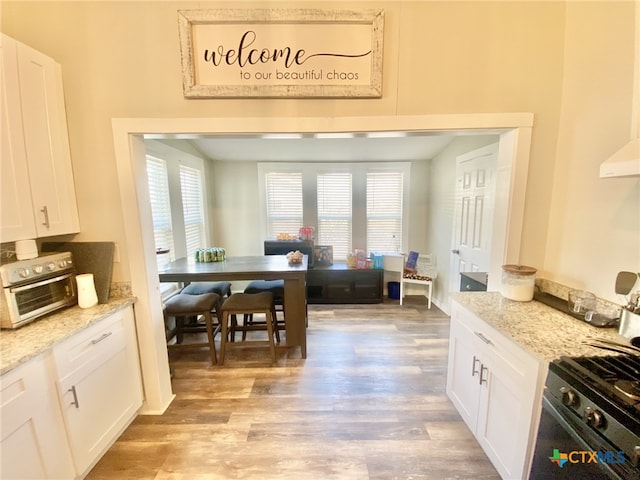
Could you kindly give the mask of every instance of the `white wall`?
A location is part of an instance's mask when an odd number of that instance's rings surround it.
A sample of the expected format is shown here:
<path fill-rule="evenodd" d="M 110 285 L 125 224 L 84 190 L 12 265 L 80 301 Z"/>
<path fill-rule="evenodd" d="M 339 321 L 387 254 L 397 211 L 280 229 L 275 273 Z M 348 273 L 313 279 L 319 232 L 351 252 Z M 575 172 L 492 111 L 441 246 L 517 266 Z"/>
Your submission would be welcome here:
<path fill-rule="evenodd" d="M 224 99 L 188 100 L 183 97 L 176 11 L 182 8 L 213 8 L 238 6 L 238 2 L 90 2 L 60 1 L 27 2 L 3 0 L 0 28 L 5 33 L 55 58 L 62 65 L 70 138 L 82 232 L 76 240 L 113 240 L 125 246 L 125 236 L 115 160 L 111 118 L 241 117 L 322 117 L 520 112 L 533 112 L 535 120 L 525 206 L 520 262 L 543 269 L 547 276 L 589 289 L 602 296 L 611 296 L 612 276 L 618 269 L 639 269 L 638 178 L 598 180 L 596 166 L 629 138 L 636 2 L 494 2 L 401 1 L 383 2 L 304 2 L 304 7 L 335 8 L 383 8 L 385 12 L 383 95 L 381 99 Z M 114 281 L 130 280 L 129 254 L 124 247 L 114 270 Z M 252 193 L 222 190 L 220 201 L 229 205 L 236 196 L 250 206 Z M 242 7 L 300 7 L 300 2 L 242 2 Z M 607 233 L 602 243 L 591 233 L 595 230 Z M 231 214 L 221 210 L 217 214 L 224 220 Z"/>
<path fill-rule="evenodd" d="M 599 167 L 601 162 L 630 140 L 632 106 L 630 100 L 632 92 L 633 50 L 621 50 L 622 45 L 634 43 L 634 31 L 625 27 L 629 19 L 622 17 L 625 7 L 618 3 L 605 8 L 598 4 L 575 5 L 569 2 L 567 9 L 564 82 L 561 106 L 560 132 L 556 155 L 559 160 L 555 172 L 543 275 L 562 284 L 595 292 L 600 296 L 618 302 L 622 300 L 613 290 L 617 272 L 623 270 L 640 272 L 640 179 L 636 177 L 599 179 Z"/>

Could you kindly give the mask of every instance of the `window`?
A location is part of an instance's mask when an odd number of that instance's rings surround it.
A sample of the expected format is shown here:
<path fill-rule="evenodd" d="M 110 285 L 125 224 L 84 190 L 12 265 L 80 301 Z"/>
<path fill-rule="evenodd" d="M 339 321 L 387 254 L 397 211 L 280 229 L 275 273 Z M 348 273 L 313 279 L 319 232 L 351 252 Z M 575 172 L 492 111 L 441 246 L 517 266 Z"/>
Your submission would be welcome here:
<path fill-rule="evenodd" d="M 386 171 L 388 172 L 368 172 L 366 181 L 367 241 L 367 251 L 390 252 L 399 252 L 402 242 L 403 196 L 403 187 L 404 181 L 402 172 Z"/>
<path fill-rule="evenodd" d="M 196 249 L 208 246 L 208 228 L 205 198 L 206 191 L 203 159 L 197 157 L 155 140 L 145 140 L 149 197 L 152 214 L 155 245 L 156 249 L 167 249 L 168 253 L 156 254 L 158 269 L 163 269 L 167 264 L 175 259 L 194 255 Z M 167 296 L 180 287 L 176 283 L 160 283 L 162 296 Z"/>
<path fill-rule="evenodd" d="M 348 253 L 356 249 L 366 249 L 368 253 L 373 251 L 390 252 L 407 251 L 408 213 L 408 182 L 411 164 L 407 162 L 315 163 L 285 163 L 269 162 L 258 164 L 259 186 L 261 197 L 266 199 L 262 212 L 263 232 L 270 238 L 277 238 L 277 234 L 283 232 L 298 235 L 300 226 L 314 226 L 316 230 L 315 244 L 333 246 L 334 261 L 345 261 Z"/>
<path fill-rule="evenodd" d="M 187 257 L 193 257 L 197 249 L 201 248 L 205 245 L 204 238 L 205 231 L 204 224 L 204 210 L 201 171 L 184 165 L 180 165 L 180 179 L 186 246 L 186 253 Z"/>
<path fill-rule="evenodd" d="M 147 170 L 149 194 L 151 206 L 155 243 L 156 249 L 169 249 L 169 254 L 164 254 L 156 255 L 158 265 L 158 269 L 162 269 L 166 264 L 175 259 L 174 254 L 173 236 L 172 227 L 167 168 L 166 161 L 152 156 L 147 156 Z"/>
<path fill-rule="evenodd" d="M 279 233 L 286 233 L 297 236 L 299 234 L 299 230 L 303 225 L 303 203 L 302 174 L 299 172 L 270 172 L 265 175 L 267 231 L 268 238 L 276 239 Z"/>
<path fill-rule="evenodd" d="M 316 243 L 320 245 L 332 245 L 334 258 L 345 259 L 352 249 L 352 175 L 348 173 L 330 173 L 317 175 L 317 220 Z"/>

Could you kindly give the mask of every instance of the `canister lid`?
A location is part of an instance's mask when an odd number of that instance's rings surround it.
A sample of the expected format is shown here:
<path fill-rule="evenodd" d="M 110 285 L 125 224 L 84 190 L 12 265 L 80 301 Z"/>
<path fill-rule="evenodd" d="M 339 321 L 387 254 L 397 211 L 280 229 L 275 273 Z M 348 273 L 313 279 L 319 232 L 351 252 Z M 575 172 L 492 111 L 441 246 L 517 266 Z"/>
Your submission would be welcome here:
<path fill-rule="evenodd" d="M 503 270 L 507 272 L 512 274 L 526 276 L 530 275 L 534 275 L 537 271 L 537 269 L 528 266 L 520 265 L 507 264 L 502 266 Z"/>

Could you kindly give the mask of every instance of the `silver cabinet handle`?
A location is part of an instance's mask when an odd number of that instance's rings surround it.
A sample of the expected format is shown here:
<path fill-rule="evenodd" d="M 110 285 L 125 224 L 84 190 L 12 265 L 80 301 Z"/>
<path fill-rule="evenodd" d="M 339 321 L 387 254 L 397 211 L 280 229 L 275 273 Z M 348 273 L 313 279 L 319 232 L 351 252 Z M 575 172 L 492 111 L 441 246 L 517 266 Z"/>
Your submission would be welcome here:
<path fill-rule="evenodd" d="M 473 358 L 472 369 L 472 376 L 474 376 L 479 373 L 481 372 L 477 371 L 476 370 L 476 363 L 480 363 L 480 361 L 474 354 Z"/>
<path fill-rule="evenodd" d="M 78 410 L 79 406 L 79 404 L 77 394 L 75 385 L 68 390 L 68 392 L 72 392 L 74 401 L 69 405 L 75 405 L 75 406 Z"/>
<path fill-rule="evenodd" d="M 460 254 L 460 250 L 458 249 L 453 249 L 450 251 L 454 254 L 458 255 Z"/>
<path fill-rule="evenodd" d="M 91 341 L 92 344 L 94 345 L 102 341 L 112 335 L 112 332 L 107 332 L 109 333 L 105 333 L 98 338 Z"/>
<path fill-rule="evenodd" d="M 474 331 L 474 334 L 479 338 L 485 343 L 489 345 L 493 345 L 492 341 L 486 337 L 480 332 Z"/>
<path fill-rule="evenodd" d="M 50 228 L 50 224 L 48 212 L 48 207 L 45 205 L 40 211 L 44 216 L 44 222 L 41 224 L 47 228 Z"/>
<path fill-rule="evenodd" d="M 484 372 L 488 372 L 488 368 L 481 364 L 480 374 L 479 379 L 479 383 L 481 386 L 484 382 L 486 385 L 487 381 L 487 378 L 485 378 L 484 373 Z"/>

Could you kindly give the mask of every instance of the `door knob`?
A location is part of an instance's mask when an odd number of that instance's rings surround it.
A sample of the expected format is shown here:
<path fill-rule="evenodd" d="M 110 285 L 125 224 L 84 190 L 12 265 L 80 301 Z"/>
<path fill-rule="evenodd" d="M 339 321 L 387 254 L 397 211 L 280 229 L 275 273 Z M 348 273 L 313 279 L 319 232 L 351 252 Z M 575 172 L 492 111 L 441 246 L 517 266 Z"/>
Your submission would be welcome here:
<path fill-rule="evenodd" d="M 453 249 L 450 251 L 454 254 L 458 255 L 460 254 L 460 250 L 458 249 Z"/>

